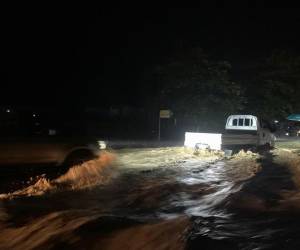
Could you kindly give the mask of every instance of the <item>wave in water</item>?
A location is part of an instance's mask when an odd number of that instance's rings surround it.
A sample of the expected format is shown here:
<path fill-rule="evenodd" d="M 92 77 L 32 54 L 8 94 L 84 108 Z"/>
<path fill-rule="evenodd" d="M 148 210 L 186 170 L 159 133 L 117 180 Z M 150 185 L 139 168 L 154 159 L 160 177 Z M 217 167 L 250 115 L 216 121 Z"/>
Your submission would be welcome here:
<path fill-rule="evenodd" d="M 168 249 L 185 249 L 185 236 L 190 225 L 189 219 L 183 216 L 172 220 L 163 220 L 155 222 L 142 223 L 133 219 L 108 215 L 101 215 L 94 213 L 83 211 L 69 211 L 55 212 L 39 218 L 24 226 L 2 228 L 0 238 L 0 249 L 13 249 L 17 250 L 30 249 L 101 249 L 105 250 L 128 249 L 155 249 L 159 250 Z"/>
<path fill-rule="evenodd" d="M 18 190 L 11 193 L 4 194 L 0 194 L 0 199 L 12 199 L 17 197 L 26 196 L 38 196 L 43 194 L 60 190 L 71 190 L 89 188 L 101 184 L 105 184 L 109 182 L 116 174 L 114 160 L 115 162 L 115 155 L 111 153 L 107 152 L 103 152 L 98 159 L 92 160 L 76 166 L 71 167 L 66 173 L 53 180 L 49 180 L 44 176 L 39 177 L 37 181 L 33 184 L 23 189 Z"/>

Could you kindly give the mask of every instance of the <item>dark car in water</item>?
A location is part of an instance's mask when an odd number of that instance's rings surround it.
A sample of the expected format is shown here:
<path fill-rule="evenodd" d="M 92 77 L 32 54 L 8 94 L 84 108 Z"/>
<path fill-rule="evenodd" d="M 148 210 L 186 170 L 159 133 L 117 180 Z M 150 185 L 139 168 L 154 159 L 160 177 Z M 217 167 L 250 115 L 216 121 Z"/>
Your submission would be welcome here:
<path fill-rule="evenodd" d="M 47 112 L 44 110 L 37 111 L 32 109 L 2 108 L 0 115 L 0 165 L 50 164 L 57 165 L 73 165 L 97 157 L 103 149 L 107 147 L 104 141 L 88 136 L 84 132 L 84 126 L 80 121 L 80 117 L 76 120 L 72 119 L 68 116 L 58 112 Z M 68 118 L 63 119 L 62 117 Z"/>

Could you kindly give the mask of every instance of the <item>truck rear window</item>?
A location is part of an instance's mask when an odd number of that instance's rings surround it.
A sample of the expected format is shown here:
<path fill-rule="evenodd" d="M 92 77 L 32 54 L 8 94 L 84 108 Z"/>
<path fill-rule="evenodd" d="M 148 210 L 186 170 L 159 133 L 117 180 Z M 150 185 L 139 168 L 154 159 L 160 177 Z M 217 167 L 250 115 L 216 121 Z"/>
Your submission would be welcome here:
<path fill-rule="evenodd" d="M 231 130 L 229 129 L 236 130 L 257 130 L 257 124 L 256 117 L 253 117 L 253 118 L 249 115 L 250 116 L 242 115 L 234 115 L 234 117 L 230 116 L 227 120 L 226 129 Z"/>
<path fill-rule="evenodd" d="M 245 119 L 240 118 L 238 122 L 239 127 L 240 126 L 243 126 L 244 120 Z"/>
<path fill-rule="evenodd" d="M 250 126 L 250 119 L 246 118 L 245 121 L 245 126 Z"/>

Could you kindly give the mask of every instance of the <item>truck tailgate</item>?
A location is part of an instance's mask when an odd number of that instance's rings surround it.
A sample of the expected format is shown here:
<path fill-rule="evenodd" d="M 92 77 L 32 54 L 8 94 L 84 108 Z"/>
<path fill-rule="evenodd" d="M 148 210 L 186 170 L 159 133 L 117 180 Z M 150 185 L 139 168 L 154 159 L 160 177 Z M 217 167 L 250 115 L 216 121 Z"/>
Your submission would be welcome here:
<path fill-rule="evenodd" d="M 258 135 L 254 134 L 222 134 L 222 145 L 257 145 L 258 141 Z"/>

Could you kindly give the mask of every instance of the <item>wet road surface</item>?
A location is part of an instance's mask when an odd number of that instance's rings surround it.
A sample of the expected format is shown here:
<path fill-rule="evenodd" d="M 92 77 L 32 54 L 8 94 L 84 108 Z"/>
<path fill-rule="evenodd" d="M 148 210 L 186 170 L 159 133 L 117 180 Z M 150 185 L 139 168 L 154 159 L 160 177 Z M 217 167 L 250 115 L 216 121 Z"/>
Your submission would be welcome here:
<path fill-rule="evenodd" d="M 240 154 L 230 160 L 214 155 L 194 155 L 182 148 L 159 148 L 157 149 L 129 149 L 103 153 L 99 159 L 71 168 L 68 172 L 59 174 L 47 173 L 29 181 L 23 176 L 18 176 L 19 180 L 12 182 L 9 178 L 3 182 L 0 198 L 0 249 L 300 249 L 300 197 L 298 177 L 300 172 L 300 157 L 294 153 L 276 150 L 259 155 L 248 153 Z"/>

